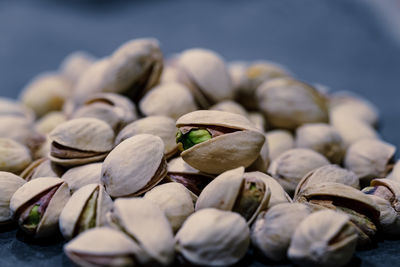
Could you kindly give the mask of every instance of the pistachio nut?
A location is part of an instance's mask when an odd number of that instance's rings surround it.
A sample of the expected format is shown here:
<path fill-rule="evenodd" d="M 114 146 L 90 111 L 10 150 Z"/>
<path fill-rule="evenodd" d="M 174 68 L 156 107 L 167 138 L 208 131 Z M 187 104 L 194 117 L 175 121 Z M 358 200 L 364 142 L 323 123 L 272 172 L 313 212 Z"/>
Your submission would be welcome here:
<path fill-rule="evenodd" d="M 70 191 L 66 183 L 61 178 L 47 177 L 42 177 L 30 181 L 21 186 L 13 195 L 10 201 L 10 209 L 14 219 L 18 222 L 20 228 L 27 234 L 39 238 L 49 237 L 58 232 L 58 223 L 61 212 L 70 197 Z"/>
<path fill-rule="evenodd" d="M 18 102 L 12 99 L 9 99 L 4 97 L 0 97 L 0 116 L 10 116 L 21 117 L 26 119 L 31 122 L 35 119 L 35 115 L 33 111 L 29 108 Z"/>
<path fill-rule="evenodd" d="M 190 262 L 191 264 L 205 266 L 229 266 L 238 262 L 246 253 L 250 242 L 249 229 L 244 219 L 236 213 L 232 212 L 208 208 L 196 212 L 189 217 L 175 236 L 176 246 L 177 252 L 183 257 L 184 261 Z"/>
<path fill-rule="evenodd" d="M 329 161 L 322 155 L 314 151 L 309 149 L 299 148 L 291 149 L 283 153 L 274 160 L 272 161 L 270 167 L 269 165 L 268 173 L 277 180 L 289 195 L 293 195 L 294 192 L 298 184 L 304 176 L 309 172 L 315 169 L 329 164 Z"/>
<path fill-rule="evenodd" d="M 160 137 L 148 134 L 139 134 L 125 140 L 115 147 L 106 158 L 102 166 L 101 180 L 110 196 L 114 197 L 133 196 L 138 196 L 148 191 L 159 183 L 167 175 L 167 166 L 164 154 L 164 144 Z"/>
<path fill-rule="evenodd" d="M 274 160 L 280 155 L 284 152 L 290 149 L 294 148 L 294 139 L 291 133 L 285 130 L 271 130 L 273 131 L 268 131 L 265 135 L 266 139 L 266 143 L 268 143 L 269 149 L 269 153 L 270 161 Z"/>
<path fill-rule="evenodd" d="M 222 111 L 229 112 L 241 115 L 245 117 L 248 117 L 248 114 L 245 108 L 238 103 L 234 101 L 230 100 L 224 100 L 210 107 L 209 110 L 217 110 Z"/>
<path fill-rule="evenodd" d="M 60 124 L 66 121 L 67 119 L 64 113 L 57 111 L 53 111 L 47 113 L 35 123 L 35 130 L 39 133 L 44 135 L 48 134 L 56 127 Z"/>
<path fill-rule="evenodd" d="M 265 82 L 258 87 L 256 92 L 260 109 L 266 117 L 269 124 L 273 127 L 282 128 L 292 130 L 301 125 L 307 123 L 328 122 L 328 115 L 326 101 L 323 95 L 321 94 L 312 86 L 289 77 L 284 78 L 278 78 Z"/>
<path fill-rule="evenodd" d="M 175 233 L 179 230 L 181 226 L 188 216 L 190 216 L 194 211 L 194 207 L 192 197 L 190 191 L 180 183 L 166 183 L 157 186 L 152 189 L 145 194 L 143 198 L 150 200 L 159 206 L 160 208 L 165 214 L 168 220 L 172 227 L 173 232 Z"/>
<path fill-rule="evenodd" d="M 348 215 L 358 234 L 358 244 L 361 248 L 369 245 L 377 231 L 377 226 L 379 226 L 379 210 L 374 201 L 370 197 L 358 190 L 350 186 L 338 183 L 324 182 L 311 185 L 305 188 L 295 199 L 296 202 L 304 203 L 311 207 L 314 210 L 318 210 L 328 208 Z"/>
<path fill-rule="evenodd" d="M 198 109 L 193 96 L 189 89 L 182 84 L 175 82 L 169 82 L 167 83 L 163 83 L 155 87 L 146 94 L 141 100 L 139 104 L 140 109 L 142 113 L 146 116 L 153 116 L 157 115 L 170 117 L 175 120 L 181 116 L 187 113 L 194 111 Z"/>
<path fill-rule="evenodd" d="M 332 266 L 345 266 L 351 259 L 355 251 L 357 240 L 357 232 L 351 224 L 348 216 L 329 210 L 324 210 L 312 214 L 305 218 L 296 229 L 293 235 L 288 252 L 289 259 L 299 266 L 322 266 L 327 267 Z"/>
<path fill-rule="evenodd" d="M 34 161 L 27 167 L 24 170 L 20 175 L 21 177 L 27 181 L 41 177 L 56 177 L 60 178 L 61 176 L 65 171 L 64 169 L 57 165 L 53 163 L 47 158 L 41 158 Z"/>
<path fill-rule="evenodd" d="M 167 266 L 171 264 L 174 259 L 174 244 L 172 228 L 162 210 L 150 200 L 142 198 L 120 198 L 115 200 L 113 209 L 108 217 L 110 225 L 122 231 L 132 238 L 142 251 L 134 256 L 141 266 Z"/>
<path fill-rule="evenodd" d="M 269 147 L 268 142 L 264 142 L 264 144 L 263 144 L 260 152 L 258 157 L 257 158 L 250 166 L 245 169 L 248 171 L 254 171 L 267 172 L 270 162 L 269 151 Z"/>
<path fill-rule="evenodd" d="M 28 149 L 23 145 L 11 139 L 7 138 L 0 138 L 0 171 L 6 171 L 18 174 L 24 170 L 32 161 L 30 153 Z"/>
<path fill-rule="evenodd" d="M 351 171 L 342 168 L 336 165 L 327 165 L 320 167 L 311 171 L 304 176 L 299 183 L 295 191 L 295 197 L 301 193 L 301 191 L 311 185 L 326 182 L 331 182 L 344 184 L 355 188 L 360 190 L 360 183 L 358 177 Z"/>
<path fill-rule="evenodd" d="M 248 63 L 249 62 L 243 61 L 235 61 L 237 60 L 229 62 L 228 63 L 228 71 L 231 78 L 232 84 L 235 92 L 237 91 L 245 77 L 245 73 Z"/>
<path fill-rule="evenodd" d="M 368 184 L 370 180 L 376 177 L 385 177 L 391 170 L 393 166 L 393 159 L 396 149 L 396 147 L 386 142 L 375 139 L 363 139 L 354 143 L 348 148 L 344 161 L 344 166 L 348 169 L 354 172 L 359 178 L 361 183 L 366 183 Z"/>
<path fill-rule="evenodd" d="M 198 104 L 201 108 L 208 108 L 212 105 L 220 101 L 233 98 L 233 92 L 232 83 L 228 71 L 222 58 L 216 53 L 210 50 L 198 48 L 184 50 L 179 57 L 177 65 L 179 73 L 178 78 L 180 82 L 187 86 L 191 91 Z"/>
<path fill-rule="evenodd" d="M 261 113 L 257 112 L 249 112 L 248 115 L 248 119 L 255 125 L 257 129 L 263 132 L 266 130 L 267 126 L 267 125 L 266 121 L 264 117 Z"/>
<path fill-rule="evenodd" d="M 280 261 L 286 259 L 287 252 L 289 247 L 292 236 L 300 222 L 307 217 L 311 212 L 307 206 L 299 203 L 282 203 L 274 206 L 266 212 L 263 212 L 258 216 L 251 229 L 251 240 L 253 245 L 265 256 L 275 261 Z"/>
<path fill-rule="evenodd" d="M 70 120 L 58 126 L 48 135 L 52 142 L 49 157 L 51 161 L 64 166 L 74 166 L 99 161 L 105 158 L 109 151 L 113 148 L 114 136 L 113 129 L 108 124 L 101 120 L 93 118 L 80 118 L 76 119 Z"/>
<path fill-rule="evenodd" d="M 115 144 L 117 145 L 123 141 L 133 136 L 140 134 L 151 134 L 160 137 L 164 143 L 165 148 L 164 153 L 167 159 L 173 156 L 178 153 L 178 148 L 176 142 L 176 133 L 177 129 L 175 126 L 175 121 L 169 117 L 161 116 L 150 116 L 138 120 L 131 123 L 122 129 L 115 139 Z"/>
<path fill-rule="evenodd" d="M 60 70 L 61 74 L 74 84 L 76 84 L 79 79 L 88 68 L 95 62 L 95 58 L 91 55 L 86 52 L 82 51 L 75 51 L 68 55 L 62 62 L 60 66 Z"/>
<path fill-rule="evenodd" d="M 296 133 L 295 146 L 301 148 L 308 148 L 316 151 L 323 155 L 331 162 L 335 164 L 340 164 L 345 153 L 345 146 L 341 137 L 338 131 L 333 127 L 328 124 L 322 123 L 312 123 L 308 124 L 305 124 L 300 127 L 296 129 Z"/>
<path fill-rule="evenodd" d="M 245 175 L 243 166 L 238 168 L 224 172 L 218 176 L 206 186 L 199 196 L 195 208 L 196 211 L 207 208 L 216 208 L 221 210 L 232 211 L 240 214 L 248 223 L 250 225 L 255 219 L 260 212 L 267 209 L 271 193 L 270 189 L 265 181 L 263 176 L 252 175 L 252 172 Z"/>
<path fill-rule="evenodd" d="M 95 227 L 84 232 L 69 242 L 64 247 L 64 251 L 70 260 L 80 266 L 88 267 L 99 266 L 109 266 L 113 267 L 132 266 L 136 266 L 137 262 L 134 255 L 140 254 L 141 250 L 137 244 L 133 240 L 123 233 L 108 227 Z"/>
<path fill-rule="evenodd" d="M 221 111 L 209 111 L 201 110 L 188 113 L 177 120 L 176 125 L 179 129 L 177 136 L 177 142 L 183 151 L 180 156 L 191 166 L 203 172 L 214 174 L 218 174 L 230 169 L 236 168 L 240 166 L 248 167 L 256 160 L 265 141 L 264 135 L 246 118 L 240 115 Z"/>
<path fill-rule="evenodd" d="M 26 181 L 20 177 L 9 172 L 0 171 L 0 226 L 7 224 L 11 222 L 12 217 L 10 209 L 10 200 L 15 191 L 22 186 Z"/>
<path fill-rule="evenodd" d="M 171 57 L 171 55 L 166 59 L 164 61 L 164 65 L 160 79 L 160 83 L 166 83 L 175 82 L 179 81 L 179 72 L 177 64 L 179 58 L 179 54 L 173 54 Z"/>
<path fill-rule="evenodd" d="M 103 226 L 107 224 L 106 215 L 112 208 L 113 204 L 112 200 L 105 190 L 103 186 L 99 184 L 89 184 L 76 191 L 67 202 L 60 215 L 59 222 L 59 228 L 64 238 L 68 240 L 91 228 Z"/>
<path fill-rule="evenodd" d="M 89 184 L 99 184 L 101 181 L 101 171 L 103 163 L 99 162 L 100 163 L 91 163 L 80 166 L 74 167 L 67 170 L 61 177 L 68 185 L 72 193 L 76 192 L 80 188 Z"/>

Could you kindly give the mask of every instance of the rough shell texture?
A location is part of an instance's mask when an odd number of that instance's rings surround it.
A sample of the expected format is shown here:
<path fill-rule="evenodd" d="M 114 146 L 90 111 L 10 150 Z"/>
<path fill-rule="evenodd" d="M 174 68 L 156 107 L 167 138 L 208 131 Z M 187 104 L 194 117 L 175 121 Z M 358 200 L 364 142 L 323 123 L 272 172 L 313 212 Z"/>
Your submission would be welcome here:
<path fill-rule="evenodd" d="M 9 172 L 6 172 L 0 171 L 0 225 L 8 222 L 12 219 L 10 208 L 10 200 L 12 196 L 18 188 L 20 188 L 25 182 L 25 180 L 20 177 Z"/>
<path fill-rule="evenodd" d="M 271 161 L 274 160 L 280 155 L 284 152 L 290 149 L 294 148 L 294 139 L 291 133 L 285 130 L 274 130 L 266 133 L 265 135 L 269 148 L 269 156 Z"/>
<path fill-rule="evenodd" d="M 63 174 L 61 178 L 67 183 L 72 192 L 76 191 L 80 188 L 86 185 L 91 184 L 95 184 L 100 183 L 101 179 L 101 175 L 102 163 L 93 163 L 89 164 L 71 168 Z"/>
<path fill-rule="evenodd" d="M 26 168 L 32 161 L 29 150 L 23 145 L 14 141 L 14 140 L 6 138 L 0 138 L 0 171 L 6 171 L 11 172 L 17 174 Z"/>
<path fill-rule="evenodd" d="M 213 209 L 203 209 L 191 215 L 185 222 L 180 230 L 175 237 L 177 250 L 185 259 L 194 264 L 210 266 L 227 266 L 232 265 L 239 261 L 246 253 L 250 242 L 249 233 L 249 229 L 244 219 L 239 215 L 232 212 Z"/>

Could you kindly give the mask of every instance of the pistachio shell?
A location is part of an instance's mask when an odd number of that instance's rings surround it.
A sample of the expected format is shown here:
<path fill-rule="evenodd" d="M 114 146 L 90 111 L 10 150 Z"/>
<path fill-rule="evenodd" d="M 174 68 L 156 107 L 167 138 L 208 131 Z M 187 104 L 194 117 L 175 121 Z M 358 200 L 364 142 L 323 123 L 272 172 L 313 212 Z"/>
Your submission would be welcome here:
<path fill-rule="evenodd" d="M 175 237 L 177 251 L 188 261 L 196 265 L 217 266 L 229 266 L 238 262 L 246 253 L 250 242 L 249 233 L 249 229 L 244 219 L 237 214 L 232 212 L 213 209 L 203 209 L 189 216 Z"/>
<path fill-rule="evenodd" d="M 82 51 L 75 51 L 67 56 L 63 61 L 60 67 L 60 71 L 64 77 L 65 77 L 73 83 L 75 84 L 87 69 L 92 65 L 95 60 L 95 58 L 87 53 Z"/>
<path fill-rule="evenodd" d="M 243 107 L 238 103 L 235 102 L 231 100 L 224 100 L 210 107 L 210 110 L 216 110 L 228 112 L 238 114 L 243 116 L 247 118 L 248 114 L 244 107 Z"/>
<path fill-rule="evenodd" d="M 33 121 L 35 117 L 35 115 L 32 110 L 26 107 L 20 103 L 12 99 L 4 98 L 5 97 L 0 97 L 0 116 L 10 116 L 21 117 L 26 119 L 29 121 Z"/>
<path fill-rule="evenodd" d="M 88 184 L 75 192 L 66 204 L 62 211 L 60 215 L 59 222 L 59 227 L 61 232 L 65 239 L 70 239 L 82 232 L 77 232 L 76 228 L 79 221 L 82 217 L 83 212 L 88 204 L 88 201 L 92 196 L 95 191 L 99 192 L 95 201 L 95 226 L 93 227 L 98 227 L 106 225 L 106 214 L 111 210 L 113 203 L 110 197 L 105 191 L 103 186 L 98 184 Z"/>
<path fill-rule="evenodd" d="M 102 163 L 92 163 L 72 168 L 71 168 L 63 174 L 61 178 L 67 183 L 72 192 L 76 191 L 82 187 L 91 184 L 96 184 L 100 183 L 101 179 L 101 175 Z"/>
<path fill-rule="evenodd" d="M 22 178 L 9 172 L 6 172 L 0 171 L 0 225 L 11 222 L 12 215 L 11 217 L 10 206 L 10 200 L 12 196 L 18 188 L 19 188 L 26 182 Z"/>
<path fill-rule="evenodd" d="M 294 139 L 291 133 L 285 130 L 272 130 L 274 131 L 270 131 L 265 134 L 266 139 L 266 143 L 268 143 L 269 149 L 269 156 L 271 161 L 274 160 L 280 155 L 284 152 L 290 149 L 294 148 Z"/>
<path fill-rule="evenodd" d="M 36 178 L 43 177 L 61 177 L 65 170 L 51 162 L 49 159 L 45 158 L 41 158 L 37 160 L 36 160 L 29 165 L 20 175 L 21 177 L 27 181 L 29 181 Z"/>
<path fill-rule="evenodd" d="M 107 191 L 112 197 L 131 196 L 137 196 L 149 190 L 164 178 L 166 174 L 166 166 L 164 156 L 164 146 L 163 141 L 159 137 L 147 134 L 139 134 L 127 139 L 114 148 L 106 158 L 103 163 L 102 170 L 101 179 Z"/>
<path fill-rule="evenodd" d="M 263 144 L 260 152 L 259 155 L 255 161 L 245 170 L 249 171 L 254 171 L 267 172 L 270 163 L 269 152 L 269 147 L 268 142 L 264 142 L 264 144 Z"/>
<path fill-rule="evenodd" d="M 7 171 L 18 174 L 31 163 L 31 157 L 28 149 L 23 145 L 18 143 L 11 139 L 5 138 L 0 138 L 0 171 Z"/>
<path fill-rule="evenodd" d="M 249 112 L 248 115 L 248 119 L 255 125 L 258 130 L 263 132 L 266 130 L 267 126 L 267 125 L 266 121 L 264 117 L 261 113 L 257 112 Z"/>
<path fill-rule="evenodd" d="M 56 111 L 52 111 L 43 116 L 40 120 L 36 122 L 35 127 L 36 131 L 39 133 L 44 134 L 44 135 L 49 133 L 56 127 L 60 124 L 63 123 L 67 120 L 66 115 L 61 112 Z"/>

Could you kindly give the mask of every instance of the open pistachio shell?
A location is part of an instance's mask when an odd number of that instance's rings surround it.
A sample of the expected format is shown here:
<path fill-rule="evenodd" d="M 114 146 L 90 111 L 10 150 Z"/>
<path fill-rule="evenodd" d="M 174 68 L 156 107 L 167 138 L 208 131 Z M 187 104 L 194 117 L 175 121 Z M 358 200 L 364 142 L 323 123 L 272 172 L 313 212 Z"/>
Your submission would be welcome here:
<path fill-rule="evenodd" d="M 257 158 L 265 141 L 264 135 L 259 131 L 255 127 L 248 119 L 240 115 L 221 111 L 206 111 L 202 110 L 187 114 L 178 119 L 176 124 L 178 128 L 187 127 L 192 127 L 202 129 L 220 129 L 222 134 L 197 144 L 185 150 L 181 153 L 181 157 L 190 165 L 195 168 L 206 173 L 217 174 L 240 166 L 249 167 Z"/>
<path fill-rule="evenodd" d="M 344 266 L 350 261 L 355 251 L 357 240 L 357 232 L 351 224 L 347 215 L 328 210 L 324 210 L 312 214 L 302 221 L 295 231 L 289 248 L 288 255 L 289 259 L 300 266 Z"/>
<path fill-rule="evenodd" d="M 196 265 L 205 266 L 229 266 L 238 262 L 246 253 L 250 242 L 249 233 L 249 229 L 244 219 L 236 213 L 232 212 L 208 208 L 209 209 L 203 209 L 191 215 L 185 222 L 175 237 L 177 251 L 183 256 L 184 260 Z"/>
<path fill-rule="evenodd" d="M 43 177 L 56 177 L 60 178 L 61 176 L 65 171 L 64 169 L 57 165 L 53 163 L 47 158 L 41 158 L 39 159 L 34 161 L 26 168 L 24 170 L 20 175 L 21 177 L 27 181 L 29 181 L 36 178 Z"/>
<path fill-rule="evenodd" d="M 102 163 L 91 163 L 71 168 L 64 173 L 61 177 L 68 185 L 72 192 L 76 191 L 82 187 L 91 184 L 99 184 L 101 181 L 101 175 Z"/>
<path fill-rule="evenodd" d="M 101 266 L 110 266 L 114 267 L 131 266 L 136 266 L 137 263 L 133 255 L 139 254 L 141 250 L 135 242 L 122 232 L 106 227 L 100 227 L 88 230 L 69 242 L 64 247 L 64 251 L 69 259 L 80 266 L 86 267 Z"/>
<path fill-rule="evenodd" d="M 144 252 L 134 256 L 141 264 L 150 266 L 161 265 L 166 266 L 172 263 L 174 259 L 174 247 L 173 234 L 171 226 L 168 221 L 163 212 L 158 206 L 151 201 L 143 198 L 120 198 L 115 201 L 113 210 L 109 216 L 110 224 L 128 234 L 140 247 Z"/>
<path fill-rule="evenodd" d="M 166 176 L 167 170 L 166 162 L 164 156 L 164 144 L 160 137 L 147 134 L 139 134 L 127 139 L 115 147 L 106 158 L 102 166 L 101 180 L 110 196 L 114 197 L 131 196 L 138 196 L 149 190 L 156 185 Z"/>
<path fill-rule="evenodd" d="M 111 210 L 113 203 L 109 195 L 105 191 L 103 186 L 98 184 L 90 184 L 81 188 L 75 192 L 66 204 L 61 213 L 59 220 L 59 227 L 61 232 L 65 239 L 70 239 L 89 229 L 106 225 L 106 214 Z"/>
<path fill-rule="evenodd" d="M 121 132 L 116 136 L 115 144 L 117 145 L 128 138 L 140 134 L 151 134 L 159 137 L 163 140 L 165 147 L 165 151 L 164 151 L 166 158 L 169 158 L 178 152 L 178 148 L 175 140 L 176 138 L 176 132 L 175 121 L 169 117 L 161 116 L 150 116 L 138 120 L 131 123 L 121 130 Z"/>
<path fill-rule="evenodd" d="M 9 172 L 0 171 L 0 225 L 10 223 L 12 218 L 10 207 L 10 200 L 15 191 L 22 186 L 26 181 L 20 177 Z"/>
<path fill-rule="evenodd" d="M 10 201 L 10 209 L 15 220 L 17 220 L 20 227 L 24 232 L 37 238 L 42 238 L 50 236 L 58 232 L 58 222 L 61 211 L 70 197 L 70 191 L 66 183 L 61 178 L 47 177 L 43 177 L 32 180 L 26 183 L 15 192 Z"/>
<path fill-rule="evenodd" d="M 29 150 L 23 145 L 11 139 L 7 138 L 0 138 L 0 171 L 6 171 L 18 174 L 31 163 L 31 158 Z"/>

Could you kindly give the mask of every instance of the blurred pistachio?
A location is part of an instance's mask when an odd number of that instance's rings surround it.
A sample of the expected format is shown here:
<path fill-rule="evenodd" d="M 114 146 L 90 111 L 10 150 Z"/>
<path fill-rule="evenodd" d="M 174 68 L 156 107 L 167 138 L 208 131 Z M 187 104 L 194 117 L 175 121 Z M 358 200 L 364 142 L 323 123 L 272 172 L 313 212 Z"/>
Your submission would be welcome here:
<path fill-rule="evenodd" d="M 25 106 L 21 103 L 15 100 L 6 98 L 4 97 L 0 97 L 0 116 L 12 116 L 21 117 L 26 119 L 31 122 L 35 120 L 35 115 L 33 111 L 29 108 Z"/>
<path fill-rule="evenodd" d="M 285 130 L 271 130 L 273 131 L 268 131 L 265 135 L 266 139 L 266 143 L 268 143 L 269 149 L 269 153 L 270 161 L 274 160 L 280 155 L 284 152 L 290 149 L 294 148 L 294 139 L 291 133 Z"/>
<path fill-rule="evenodd" d="M 80 51 L 76 51 L 71 53 L 66 57 L 65 57 L 60 66 L 60 70 L 61 74 L 74 84 L 78 83 L 77 82 L 87 69 L 95 62 L 95 58 L 91 55 L 90 55 L 86 52 Z"/>
<path fill-rule="evenodd" d="M 29 150 L 23 145 L 11 139 L 7 138 L 0 138 L 0 171 L 5 171 L 10 172 L 15 174 L 19 174 L 21 172 L 31 163 L 32 159 Z"/>
<path fill-rule="evenodd" d="M 9 207 L 10 203 L 10 199 L 17 189 L 21 187 L 26 181 L 20 177 L 9 172 L 0 171 L 0 226 L 8 224 L 12 222 L 12 215 Z"/>
<path fill-rule="evenodd" d="M 214 105 L 209 108 L 211 110 L 217 110 L 222 111 L 229 112 L 241 115 L 245 117 L 248 117 L 248 114 L 246 110 L 238 103 L 234 101 L 230 100 L 224 100 Z"/>
<path fill-rule="evenodd" d="M 35 128 L 37 132 L 44 135 L 48 134 L 56 127 L 67 120 L 66 116 L 62 112 L 56 111 L 51 111 L 53 112 L 49 112 L 41 118 L 35 123 Z"/>
<path fill-rule="evenodd" d="M 264 117 L 261 113 L 257 112 L 249 112 L 248 114 L 248 118 L 256 127 L 258 129 L 263 132 L 266 130 L 267 126 L 267 125 L 266 121 Z"/>

